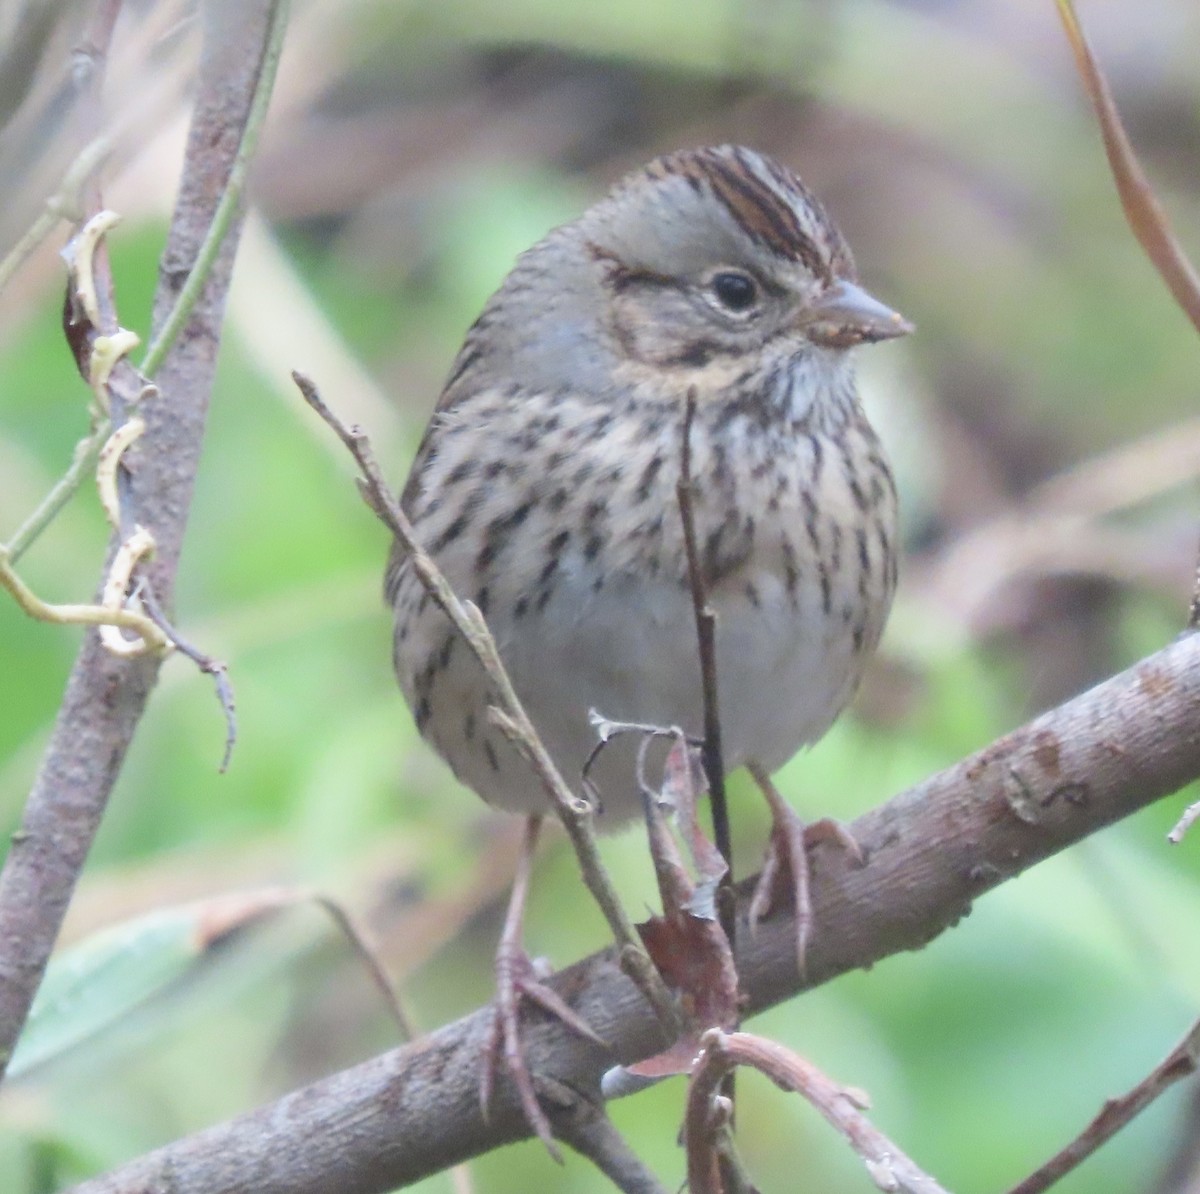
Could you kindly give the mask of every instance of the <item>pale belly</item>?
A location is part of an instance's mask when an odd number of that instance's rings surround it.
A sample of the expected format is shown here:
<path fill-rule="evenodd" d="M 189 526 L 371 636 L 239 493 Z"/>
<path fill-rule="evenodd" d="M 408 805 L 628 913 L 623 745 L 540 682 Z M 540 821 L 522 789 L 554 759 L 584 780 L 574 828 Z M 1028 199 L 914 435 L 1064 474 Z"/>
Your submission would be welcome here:
<path fill-rule="evenodd" d="M 590 574 L 564 580 L 535 626 L 497 618 L 492 626 L 516 689 L 568 784 L 578 793 L 584 764 L 598 740 L 589 716 L 592 709 L 610 720 L 680 727 L 695 738 L 701 735 L 703 716 L 697 637 L 689 592 L 674 582 L 629 578 L 594 591 Z M 727 771 L 751 761 L 773 770 L 826 731 L 854 690 L 861 663 L 848 622 L 823 612 L 819 594 L 802 585 L 798 594 L 787 594 L 781 579 L 765 573 L 755 576 L 756 603 L 741 588 L 717 596 L 717 674 L 724 756 Z M 453 721 L 430 725 L 430 733 L 461 779 L 492 804 L 512 811 L 533 812 L 546 807 L 546 799 L 530 768 L 487 722 L 475 663 L 461 650 L 451 663 L 442 698 L 452 695 Z M 641 812 L 635 772 L 635 741 L 626 739 L 606 747 L 589 777 L 598 785 L 602 807 L 600 828 L 611 828 Z M 463 708 L 471 709 L 471 741 L 464 732 Z"/>

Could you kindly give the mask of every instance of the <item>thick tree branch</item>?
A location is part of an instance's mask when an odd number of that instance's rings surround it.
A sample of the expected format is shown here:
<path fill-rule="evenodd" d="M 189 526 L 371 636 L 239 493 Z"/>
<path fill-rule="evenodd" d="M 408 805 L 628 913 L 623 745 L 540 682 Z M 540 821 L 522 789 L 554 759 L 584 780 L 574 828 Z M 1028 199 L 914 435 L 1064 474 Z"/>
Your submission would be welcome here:
<path fill-rule="evenodd" d="M 149 655 L 131 660 L 115 658 L 89 631 L 71 673 L 55 729 L 0 878 L 0 1075 L 20 1032 L 108 798 L 158 672 L 159 660 Z M 147 428 L 136 449 L 137 463 L 123 485 L 122 505 L 154 535 L 157 555 L 148 572 L 159 600 L 168 609 L 196 473 L 240 220 L 233 221 L 186 322 L 157 370 L 160 393 L 140 407 Z M 189 276 L 239 156 L 241 137 L 260 79 L 274 4 L 261 0 L 243 5 L 210 3 L 196 105 L 186 151 L 181 188 L 168 235 L 153 312 L 153 328 L 159 332 Z M 127 392 L 133 369 L 123 362 Z M 124 418 L 114 401 L 114 424 Z"/>
<path fill-rule="evenodd" d="M 1200 777 L 1200 634 L 1188 636 L 861 817 L 850 828 L 869 858 L 865 868 L 849 867 L 840 851 L 818 851 L 814 856 L 812 893 L 815 927 L 808 955 L 807 984 L 798 977 L 792 923 L 781 915 L 761 924 L 756 935 L 740 932 L 738 965 L 751 1015 L 800 991 L 902 950 L 919 948 L 964 917 L 974 899 L 1033 865 Z M 491 1025 L 491 1012 L 485 1008 L 418 1041 L 320 1081 L 271 1104 L 149 1154 L 111 1174 L 78 1187 L 75 1194 L 128 1194 L 167 1187 L 175 1194 L 295 1194 L 366 1194 L 392 1189 L 526 1135 L 529 1131 L 510 1088 L 501 1088 L 485 1124 L 476 1098 L 479 1054 Z M 531 1025 L 526 1038 L 532 1070 L 593 1097 L 604 1069 L 616 1062 L 629 1063 L 659 1047 L 656 1018 L 607 952 L 573 965 L 552 980 L 559 992 L 613 1047 L 602 1050 L 551 1021 Z M 754 879 L 740 886 L 742 914 Z"/>

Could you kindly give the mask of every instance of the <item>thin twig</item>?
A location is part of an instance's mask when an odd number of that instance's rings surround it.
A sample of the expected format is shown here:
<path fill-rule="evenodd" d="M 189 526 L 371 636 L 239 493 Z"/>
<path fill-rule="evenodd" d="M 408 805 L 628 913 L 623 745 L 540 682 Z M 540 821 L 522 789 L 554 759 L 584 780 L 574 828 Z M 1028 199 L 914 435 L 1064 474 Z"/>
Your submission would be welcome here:
<path fill-rule="evenodd" d="M 225 744 L 218 772 L 222 774 L 228 769 L 238 734 L 235 698 L 226 663 L 204 652 L 185 639 L 171 622 L 155 596 L 152 584 L 147 581 L 141 587 L 139 597 L 149 616 L 176 649 L 195 664 L 201 672 L 212 677 L 217 698 L 224 714 L 226 725 Z"/>
<path fill-rule="evenodd" d="M 735 945 L 735 921 L 732 897 L 733 880 L 731 831 L 726 794 L 719 708 L 715 645 L 716 616 L 708 602 L 708 595 L 699 554 L 695 521 L 696 490 L 692 474 L 691 436 L 696 412 L 696 396 L 693 388 L 688 392 L 682 434 L 680 478 L 677 487 L 677 497 L 682 521 L 690 587 L 697 633 L 702 685 L 704 736 L 702 755 L 709 792 L 715 843 L 727 867 L 718 892 L 718 908 L 722 926 L 733 949 Z"/>
<path fill-rule="evenodd" d="M 1012 1188 L 1009 1194 L 1041 1194 L 1079 1165 L 1175 1083 L 1195 1073 L 1200 1063 L 1200 1021 L 1197 1021 L 1170 1054 L 1145 1078 L 1124 1095 L 1106 1101 L 1098 1114 L 1077 1138 L 1032 1174 Z"/>
<path fill-rule="evenodd" d="M 24 521 L 5 546 L 9 563 L 15 566 L 24 553 L 51 523 L 76 492 L 86 476 L 93 472 L 101 449 L 112 430 L 111 423 L 103 418 L 89 436 L 79 442 L 76 446 L 71 465 L 38 506 Z"/>
<path fill-rule="evenodd" d="M 715 845 L 725 864 L 725 871 L 718 883 L 715 899 L 720 924 L 732 953 L 736 948 L 736 904 L 734 892 L 733 851 L 722 747 L 715 645 L 716 616 L 710 605 L 699 555 L 694 509 L 696 493 L 692 472 L 692 433 L 697 404 L 696 394 L 694 388 L 688 390 L 683 424 L 679 480 L 677 486 L 677 498 L 683 529 L 689 579 L 697 636 L 702 688 L 704 735 L 702 758 L 708 787 Z M 722 1095 L 730 1103 L 730 1123 L 735 1092 L 735 1077 L 731 1068 L 722 1084 Z"/>
<path fill-rule="evenodd" d="M 1096 115 L 1113 179 L 1127 222 L 1145 254 L 1196 331 L 1200 333 L 1200 278 L 1177 239 L 1129 140 L 1106 78 L 1091 48 L 1074 8 L 1073 0 L 1057 0 L 1057 8 L 1087 94 Z M 1198 562 L 1186 629 L 1195 631 L 1200 625 L 1200 566 Z"/>
<path fill-rule="evenodd" d="M 66 170 L 59 188 L 45 203 L 42 211 L 9 252 L 0 261 L 0 290 L 4 289 L 17 271 L 51 233 L 62 220 L 76 218 L 80 209 L 80 194 L 83 187 L 101 166 L 112 147 L 107 137 L 98 137 L 84 148 Z"/>
<path fill-rule="evenodd" d="M 867 1120 L 863 1112 L 867 1100 L 861 1093 L 839 1086 L 809 1062 L 775 1042 L 745 1032 L 726 1033 L 714 1028 L 704 1036 L 704 1049 L 693 1072 L 689 1088 L 685 1130 L 690 1194 L 724 1194 L 717 1174 L 718 1154 L 714 1144 L 714 1100 L 725 1076 L 737 1065 L 750 1065 L 781 1087 L 802 1094 L 845 1138 L 864 1163 L 877 1188 L 897 1194 L 945 1194 L 944 1189 Z M 718 1126 L 726 1113 L 717 1106 Z"/>
<path fill-rule="evenodd" d="M 403 1041 L 412 1041 L 417 1035 L 412 1020 L 399 994 L 382 964 L 378 949 L 371 941 L 368 931 L 340 901 L 320 892 L 309 892 L 306 896 L 326 912 L 349 943 L 365 967 L 374 984 L 381 994 L 388 1009 L 398 1027 Z"/>
<path fill-rule="evenodd" d="M 577 855 L 586 885 L 596 900 L 615 937 L 622 962 L 653 1008 L 671 1039 L 678 1035 L 681 1020 L 673 998 L 641 945 L 602 864 L 591 824 L 593 812 L 590 802 L 577 798 L 570 790 L 544 746 L 513 687 L 481 612 L 472 603 L 460 601 L 431 557 L 418 542 L 412 524 L 382 477 L 367 435 L 357 425 L 347 428 L 325 403 L 311 380 L 295 371 L 292 378 L 311 407 L 339 437 L 357 463 L 361 472 L 360 489 L 374 513 L 403 545 L 417 577 L 478 659 L 498 695 L 498 705 L 489 709 L 489 716 L 531 763 L 566 830 Z"/>
<path fill-rule="evenodd" d="M 1164 210 L 1155 195 L 1125 131 L 1110 89 L 1084 33 L 1071 0 L 1057 0 L 1057 7 L 1089 99 L 1097 117 L 1111 171 L 1125 216 L 1137 240 L 1182 310 L 1200 333 L 1200 279 L 1174 235 Z"/>

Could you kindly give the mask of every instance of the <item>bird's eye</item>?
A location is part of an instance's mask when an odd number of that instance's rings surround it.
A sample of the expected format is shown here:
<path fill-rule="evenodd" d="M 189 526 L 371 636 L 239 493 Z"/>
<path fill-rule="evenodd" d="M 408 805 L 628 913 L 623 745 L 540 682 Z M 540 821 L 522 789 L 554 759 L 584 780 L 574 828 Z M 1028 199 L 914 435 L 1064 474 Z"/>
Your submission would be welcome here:
<path fill-rule="evenodd" d="M 729 311 L 741 313 L 747 311 L 756 304 L 759 292 L 758 284 L 751 275 L 739 271 L 722 271 L 713 276 L 711 283 L 712 293 L 720 304 Z"/>

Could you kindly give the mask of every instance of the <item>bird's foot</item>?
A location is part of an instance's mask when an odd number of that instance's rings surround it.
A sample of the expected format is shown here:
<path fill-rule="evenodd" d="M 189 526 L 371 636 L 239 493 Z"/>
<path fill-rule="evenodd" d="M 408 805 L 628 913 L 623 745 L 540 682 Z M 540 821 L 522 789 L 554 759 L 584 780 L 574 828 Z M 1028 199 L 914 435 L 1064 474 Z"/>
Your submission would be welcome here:
<path fill-rule="evenodd" d="M 813 923 L 810 889 L 811 865 L 808 851 L 816 845 L 829 843 L 838 846 L 855 865 L 862 865 L 865 860 L 859 845 L 844 824 L 828 817 L 806 824 L 779 794 L 768 778 L 755 775 L 771 806 L 773 825 L 764 864 L 747 910 L 747 918 L 751 933 L 772 910 L 790 903 L 794 910 L 796 955 L 798 971 L 802 977 L 806 975 L 808 946 Z"/>
<path fill-rule="evenodd" d="M 517 1092 L 526 1120 L 554 1159 L 561 1162 L 561 1155 L 554 1142 L 550 1122 L 537 1097 L 521 1034 L 520 1017 L 522 999 L 531 1001 L 579 1035 L 602 1046 L 606 1043 L 539 975 L 538 970 L 518 941 L 502 938 L 495 960 L 497 993 L 491 1026 L 481 1065 L 479 1093 L 483 1116 L 487 1117 L 499 1067 L 503 1064 Z"/>

